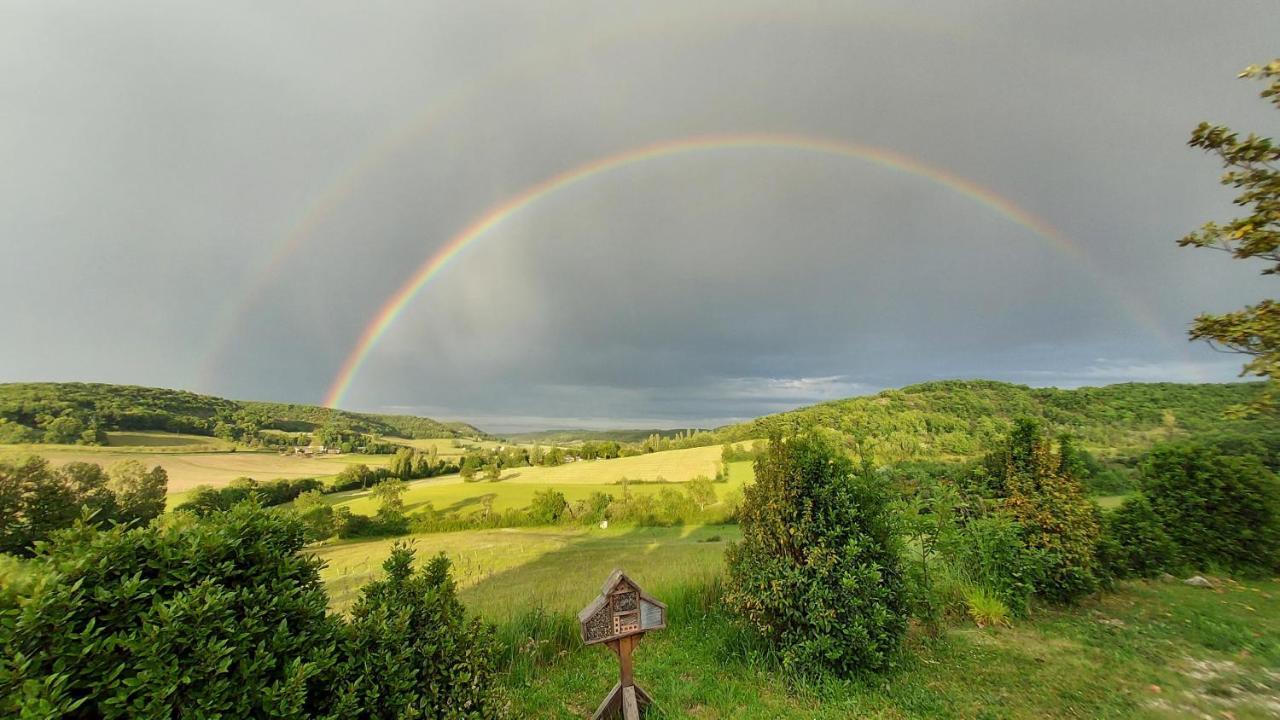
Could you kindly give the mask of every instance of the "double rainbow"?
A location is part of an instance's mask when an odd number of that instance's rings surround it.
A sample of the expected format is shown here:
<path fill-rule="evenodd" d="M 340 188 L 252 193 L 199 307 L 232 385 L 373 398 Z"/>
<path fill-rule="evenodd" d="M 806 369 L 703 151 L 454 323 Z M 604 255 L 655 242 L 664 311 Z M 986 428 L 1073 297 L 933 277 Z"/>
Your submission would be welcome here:
<path fill-rule="evenodd" d="M 598 158 L 549 177 L 491 208 L 455 235 L 423 264 L 383 305 L 362 332 L 331 384 L 323 402 L 327 407 L 338 407 L 374 347 L 416 295 L 454 259 L 469 246 L 527 207 L 558 192 L 619 168 L 690 153 L 729 149 L 787 149 L 856 159 L 932 181 L 980 204 L 1040 237 L 1064 254 L 1100 275 L 1077 246 L 1045 220 L 1020 207 L 1014 202 L 971 180 L 887 149 L 835 140 L 790 134 L 743 133 L 698 136 L 662 141 Z M 1162 337 L 1163 331 L 1141 303 L 1129 298 L 1125 307 L 1139 323 Z"/>

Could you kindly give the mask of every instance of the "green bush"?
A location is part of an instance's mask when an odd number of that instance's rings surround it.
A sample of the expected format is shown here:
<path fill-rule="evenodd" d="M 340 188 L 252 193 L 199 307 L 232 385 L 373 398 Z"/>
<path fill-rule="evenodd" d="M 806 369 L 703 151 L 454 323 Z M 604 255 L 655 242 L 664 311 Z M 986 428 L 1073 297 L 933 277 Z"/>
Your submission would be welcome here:
<path fill-rule="evenodd" d="M 1228 456 L 1209 446 L 1189 444 L 1170 444 L 1154 448 L 1141 465 L 1145 494 L 1167 534 L 1178 547 L 1183 561 L 1202 569 L 1216 568 L 1245 573 L 1266 573 L 1280 568 L 1280 487 L 1275 476 L 1254 456 Z"/>
<path fill-rule="evenodd" d="M 344 632 L 346 663 L 341 674 L 346 679 L 337 687 L 335 712 L 339 717 L 398 718 L 492 718 L 497 711 L 491 690 L 494 677 L 496 648 L 493 629 L 476 619 L 468 620 L 449 573 L 449 562 L 443 554 L 435 556 L 419 572 L 412 569 L 414 554 L 407 546 L 398 544 L 384 563 L 386 578 L 366 585 L 351 611 L 351 620 Z"/>
<path fill-rule="evenodd" d="M 774 434 L 765 453 L 755 461 L 756 482 L 746 488 L 740 515 L 742 542 L 727 549 L 728 581 L 725 602 L 777 649 L 786 669 L 798 673 L 828 670 L 843 674 L 886 667 L 899 645 L 907 626 L 907 601 L 896 515 L 891 508 L 888 484 L 868 469 L 860 473 L 832 441 L 814 430 L 786 439 Z"/>
<path fill-rule="evenodd" d="M 1003 488 L 1003 507 L 1020 526 L 1025 546 L 1042 552 L 1045 564 L 1038 592 L 1045 597 L 1058 602 L 1070 602 L 1098 588 L 1096 549 L 1101 531 L 1093 506 L 1087 499 L 1080 484 L 1072 474 L 1074 453 L 1068 444 L 1066 453 L 1055 453 L 1051 443 L 1038 422 L 1022 418 L 1017 422 L 1005 446 L 988 458 L 987 465 L 996 469 L 993 487 Z"/>
<path fill-rule="evenodd" d="M 1103 517 L 1103 532 L 1099 548 L 1099 561 L 1106 574 L 1112 578 L 1153 577 L 1178 565 L 1178 549 L 1165 531 L 1145 495 L 1137 494 L 1126 499 L 1120 507 Z"/>
<path fill-rule="evenodd" d="M 0 662 L 0 716 L 93 718 L 166 717 L 179 713 L 192 717 L 305 717 L 323 713 L 333 671 L 339 624 L 326 614 L 327 599 L 318 575 L 319 562 L 296 554 L 303 544 L 303 526 L 296 520 L 245 506 L 181 528 L 115 528 L 100 532 L 85 528 L 57 537 L 36 560 L 48 573 L 24 602 L 0 608 L 0 646 L 7 648 Z"/>
<path fill-rule="evenodd" d="M 567 512 L 569 505 L 563 493 L 553 489 L 536 491 L 528 514 L 537 522 L 544 524 L 553 524 L 558 522 Z"/>
<path fill-rule="evenodd" d="M 84 526 L 57 534 L 33 559 L 0 568 L 15 575 L 0 586 L 0 717 L 29 718 L 223 717 L 322 718 L 492 718 L 491 686 L 494 648 L 490 629 L 466 618 L 442 557 L 417 574 L 410 571 L 412 553 L 399 548 L 387 563 L 388 578 L 366 586 L 349 622 L 326 612 L 328 600 L 319 578 L 319 560 L 298 553 L 305 541 L 305 524 L 292 513 L 263 509 L 247 503 L 207 518 L 129 529 L 119 526 L 103 531 Z"/>

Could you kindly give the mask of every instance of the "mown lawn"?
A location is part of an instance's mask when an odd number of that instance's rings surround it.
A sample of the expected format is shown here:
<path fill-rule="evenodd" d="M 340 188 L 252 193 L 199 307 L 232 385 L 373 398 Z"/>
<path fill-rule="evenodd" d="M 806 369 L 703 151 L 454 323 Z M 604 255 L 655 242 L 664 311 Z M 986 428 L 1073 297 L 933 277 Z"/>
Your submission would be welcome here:
<path fill-rule="evenodd" d="M 1033 619 L 992 631 L 956 625 L 934 639 L 917 629 L 912 630 L 896 669 L 884 675 L 851 680 L 790 681 L 775 665 L 742 649 L 741 636 L 721 614 L 673 616 L 671 629 L 646 637 L 636 655 L 636 681 L 652 693 L 660 705 L 650 718 L 1053 718 L 1280 718 L 1280 581 L 1224 583 L 1218 591 L 1193 588 L 1177 583 L 1132 583 L 1074 609 L 1040 611 Z M 507 677 L 505 690 L 514 716 L 533 718 L 586 718 L 617 678 L 616 659 L 601 648 L 577 648 L 531 670 L 521 670 Z"/>

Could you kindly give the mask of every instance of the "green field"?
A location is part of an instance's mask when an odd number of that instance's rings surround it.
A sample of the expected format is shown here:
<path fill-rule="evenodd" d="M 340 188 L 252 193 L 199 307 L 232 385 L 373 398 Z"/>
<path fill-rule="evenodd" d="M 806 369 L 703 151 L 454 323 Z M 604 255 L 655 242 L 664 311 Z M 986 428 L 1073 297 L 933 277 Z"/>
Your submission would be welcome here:
<path fill-rule="evenodd" d="M 722 568 L 724 542 L 740 537 L 736 526 L 706 526 L 667 528 L 603 528 L 593 527 L 526 528 L 452 532 L 322 546 L 313 552 L 328 564 L 322 573 L 333 607 L 344 608 L 354 600 L 360 586 L 381 574 L 381 564 L 396 542 L 409 542 L 417 549 L 419 562 L 438 552 L 445 552 L 454 563 L 454 576 L 469 607 L 492 619 L 506 619 L 535 607 L 558 612 L 575 612 L 594 596 L 602 579 L 619 566 L 650 588 L 668 587 L 716 575 Z"/>
<path fill-rule="evenodd" d="M 585 499 L 597 491 L 619 496 L 623 488 L 617 483 L 623 478 L 650 481 L 629 484 L 629 491 L 636 493 L 657 493 L 665 484 L 652 482 L 660 477 L 674 483 L 685 482 L 699 475 L 714 476 L 720 464 L 720 447 L 709 447 L 665 452 L 610 460 L 580 461 L 556 467 L 527 467 L 504 470 L 499 481 L 480 480 L 467 482 L 457 475 L 410 481 L 404 499 L 406 512 L 421 510 L 430 502 L 436 511 L 465 513 L 479 509 L 485 496 L 492 496 L 494 511 L 523 508 L 530 505 L 535 493 L 550 488 L 561 491 L 569 502 Z M 325 497 L 330 504 L 348 507 L 355 513 L 373 515 L 378 506 L 368 490 L 337 493 Z M 731 463 L 728 482 L 715 484 L 719 497 L 740 489 L 752 476 L 751 464 L 747 462 Z"/>
<path fill-rule="evenodd" d="M 1273 718 L 1280 707 L 1280 581 L 1217 581 L 1219 590 L 1192 588 L 1177 582 L 1133 582 L 1066 610 L 1040 606 L 1029 619 L 1007 628 L 980 630 L 959 620 L 934 637 L 913 627 L 896 667 L 884 677 L 809 683 L 786 679 L 786 672 L 750 652 L 720 610 L 687 602 L 690 588 L 711 587 L 723 574 L 723 548 L 740 536 L 735 526 L 661 528 L 549 528 L 470 531 L 410 537 L 421 561 L 440 550 L 452 558 L 463 601 L 526 651 L 548 640 L 536 636 L 520 641 L 521 618 L 533 609 L 552 613 L 560 627 L 572 627 L 569 616 L 593 598 L 604 576 L 620 567 L 660 599 L 673 600 L 670 630 L 649 635 L 636 654 L 637 678 L 661 703 L 659 718 L 1087 718 Z M 584 648 L 571 635 L 562 635 L 537 661 L 515 668 L 502 680 L 515 717 L 585 718 L 616 679 L 616 659 L 601 648 Z M 359 586 L 376 575 L 394 540 L 329 545 L 314 552 L 329 564 L 322 573 L 335 608 L 352 603 Z"/>
<path fill-rule="evenodd" d="M 198 438 L 202 441 L 222 442 L 212 438 L 154 433 L 123 433 L 125 439 L 157 443 L 167 441 L 172 444 L 125 445 L 104 447 L 44 444 L 0 445 L 0 460 L 12 460 L 31 455 L 40 455 L 56 466 L 72 462 L 95 463 L 106 467 L 123 460 L 136 460 L 149 467 L 159 465 L 168 473 L 170 495 L 184 493 L 200 485 L 223 486 L 239 477 L 250 477 L 262 481 L 280 478 L 330 477 L 337 474 L 346 464 L 362 463 L 372 466 L 384 465 L 390 461 L 390 455 L 337 455 L 314 458 L 282 456 L 276 451 L 228 451 L 225 447 L 212 451 L 196 451 L 189 445 L 181 444 L 183 438 Z"/>

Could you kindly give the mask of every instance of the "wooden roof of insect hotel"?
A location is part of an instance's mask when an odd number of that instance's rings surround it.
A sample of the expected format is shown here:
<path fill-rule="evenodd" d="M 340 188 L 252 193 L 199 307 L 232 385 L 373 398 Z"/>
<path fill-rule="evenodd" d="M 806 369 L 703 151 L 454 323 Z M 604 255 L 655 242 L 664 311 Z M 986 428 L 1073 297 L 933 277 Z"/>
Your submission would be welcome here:
<path fill-rule="evenodd" d="M 578 614 L 583 642 L 588 645 L 606 642 L 634 634 L 667 628 L 667 609 L 665 604 L 644 592 L 635 582 L 619 570 L 615 570 L 605 582 L 599 595 Z"/>

